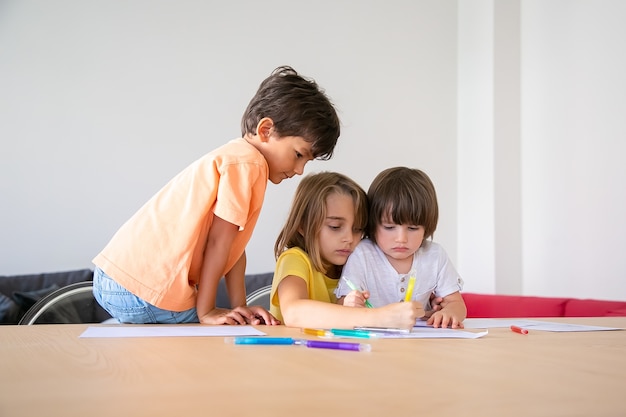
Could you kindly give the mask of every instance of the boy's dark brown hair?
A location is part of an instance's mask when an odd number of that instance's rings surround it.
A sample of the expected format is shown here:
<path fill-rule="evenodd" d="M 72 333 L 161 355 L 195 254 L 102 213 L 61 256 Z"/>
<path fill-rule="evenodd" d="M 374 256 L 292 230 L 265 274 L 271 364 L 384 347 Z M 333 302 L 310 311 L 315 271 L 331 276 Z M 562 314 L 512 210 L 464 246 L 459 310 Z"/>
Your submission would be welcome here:
<path fill-rule="evenodd" d="M 424 227 L 424 240 L 432 237 L 436 229 L 438 221 L 438 206 L 435 188 L 429 177 L 422 170 L 403 167 L 393 167 L 380 172 L 373 181 L 368 189 L 369 211 L 368 231 L 370 239 L 376 243 L 375 231 L 382 222 L 391 222 L 397 224 L 419 225 Z"/>
<path fill-rule="evenodd" d="M 298 247 L 308 254 L 314 267 L 319 271 L 326 273 L 333 267 L 323 260 L 320 252 L 319 235 L 327 215 L 326 202 L 328 196 L 336 193 L 351 196 L 355 207 L 354 228 L 363 231 L 367 226 L 367 199 L 365 191 L 354 181 L 345 175 L 334 172 L 321 172 L 305 176 L 299 184 L 296 190 L 288 218 L 277 239 L 274 247 L 275 257 L 278 258 L 282 252 L 289 248 Z"/>
<path fill-rule="evenodd" d="M 292 68 L 288 66 L 282 66 L 275 69 L 272 74 L 261 83 L 257 92 L 248 105 L 242 118 L 241 127 L 243 137 L 246 133 L 255 134 L 258 123 L 262 118 L 267 117 L 272 119 L 274 123 L 274 129 L 279 136 L 298 136 L 311 143 L 313 156 L 317 159 L 326 160 L 331 158 L 340 133 L 340 121 L 332 103 L 315 81 L 301 76 Z"/>

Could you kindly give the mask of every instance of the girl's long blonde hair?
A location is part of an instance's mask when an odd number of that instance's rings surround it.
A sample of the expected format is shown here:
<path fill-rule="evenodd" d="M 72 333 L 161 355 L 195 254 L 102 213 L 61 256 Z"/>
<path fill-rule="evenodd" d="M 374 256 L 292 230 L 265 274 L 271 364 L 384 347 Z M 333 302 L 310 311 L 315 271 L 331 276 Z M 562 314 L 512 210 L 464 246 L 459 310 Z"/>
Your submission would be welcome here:
<path fill-rule="evenodd" d="M 290 212 L 286 222 L 279 234 L 275 244 L 274 251 L 276 259 L 287 249 L 297 247 L 306 252 L 310 257 L 314 267 L 325 274 L 332 265 L 327 264 L 321 257 L 318 237 L 324 221 L 327 215 L 326 204 L 327 197 L 334 193 L 338 193 L 351 196 L 355 207 L 355 222 L 354 227 L 365 230 L 367 223 L 367 196 L 364 190 L 354 181 L 345 175 L 335 172 L 322 172 L 308 175 L 302 179 L 298 186 L 294 196 Z"/>

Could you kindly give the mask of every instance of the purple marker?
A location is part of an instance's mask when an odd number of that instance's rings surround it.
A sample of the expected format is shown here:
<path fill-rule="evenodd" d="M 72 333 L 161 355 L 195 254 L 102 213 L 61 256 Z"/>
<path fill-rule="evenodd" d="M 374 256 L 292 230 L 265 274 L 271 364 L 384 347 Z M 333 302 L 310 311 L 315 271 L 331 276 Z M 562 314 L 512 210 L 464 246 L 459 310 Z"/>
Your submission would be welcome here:
<path fill-rule="evenodd" d="M 330 349 L 343 350 L 365 352 L 371 352 L 371 344 L 356 343 L 342 342 L 322 341 L 316 340 L 296 339 L 294 344 L 305 346 L 309 348 L 315 348 Z"/>

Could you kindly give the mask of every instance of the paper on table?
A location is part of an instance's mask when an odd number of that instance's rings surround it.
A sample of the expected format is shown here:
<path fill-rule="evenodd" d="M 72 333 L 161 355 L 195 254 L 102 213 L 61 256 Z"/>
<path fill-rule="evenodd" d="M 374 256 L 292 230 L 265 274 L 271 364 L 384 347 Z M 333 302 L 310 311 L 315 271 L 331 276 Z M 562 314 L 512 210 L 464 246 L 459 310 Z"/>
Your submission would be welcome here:
<path fill-rule="evenodd" d="M 599 331 L 620 330 L 623 329 L 609 327 L 584 325 L 555 322 L 547 322 L 534 320 L 520 319 L 483 319 L 473 318 L 464 320 L 464 328 L 469 329 L 498 328 L 503 327 L 509 327 L 513 325 L 529 330 L 537 330 L 557 332 Z"/>
<path fill-rule="evenodd" d="M 417 320 L 415 326 L 409 331 L 404 329 L 392 328 L 362 327 L 355 327 L 355 329 L 369 331 L 378 334 L 380 338 L 451 338 L 474 339 L 482 337 L 488 334 L 488 331 L 478 332 L 469 332 L 458 329 L 444 328 L 434 328 L 424 320 Z"/>
<path fill-rule="evenodd" d="M 451 338 L 472 339 L 476 339 L 484 336 L 488 334 L 488 331 L 478 332 L 470 332 L 456 329 L 444 328 L 421 327 L 415 327 L 408 333 L 381 333 L 381 338 Z"/>
<path fill-rule="evenodd" d="M 78 337 L 85 338 L 112 338 L 135 337 L 170 337 L 193 336 L 262 336 L 266 334 L 250 326 L 195 326 L 173 325 L 160 325 L 138 326 L 90 326 Z"/>

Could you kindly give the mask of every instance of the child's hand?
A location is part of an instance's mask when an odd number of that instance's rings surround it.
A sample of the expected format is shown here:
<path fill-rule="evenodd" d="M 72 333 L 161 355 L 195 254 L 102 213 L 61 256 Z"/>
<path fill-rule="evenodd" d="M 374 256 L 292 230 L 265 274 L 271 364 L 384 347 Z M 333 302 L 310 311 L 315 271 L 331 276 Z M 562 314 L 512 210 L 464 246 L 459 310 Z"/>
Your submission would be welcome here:
<path fill-rule="evenodd" d="M 385 327 L 408 329 L 413 328 L 417 319 L 424 316 L 425 312 L 421 303 L 414 301 L 410 302 L 401 302 L 390 304 L 379 309 L 384 312 L 383 320 L 380 326 Z"/>
<path fill-rule="evenodd" d="M 230 310 L 218 308 L 214 309 L 205 315 L 199 318 L 200 323 L 214 325 L 235 325 L 258 324 L 262 324 L 262 320 L 273 325 L 279 324 L 281 323 L 262 307 L 258 306 L 249 307 L 245 306 L 240 306 Z"/>
<path fill-rule="evenodd" d="M 464 328 L 463 321 L 467 315 L 467 310 L 461 294 L 458 291 L 442 298 L 439 311 L 434 311 L 426 323 L 436 328 L 439 327 Z"/>
<path fill-rule="evenodd" d="M 436 312 L 441 310 L 445 307 L 447 303 L 445 302 L 443 297 L 438 297 L 433 293 L 431 293 L 430 300 L 431 310 L 426 310 L 425 315 L 425 317 L 429 318 Z"/>
<path fill-rule="evenodd" d="M 202 324 L 214 325 L 233 324 L 241 324 L 242 319 L 245 325 L 245 320 L 239 314 L 227 309 L 215 308 L 203 316 L 199 316 L 199 322 Z"/>
<path fill-rule="evenodd" d="M 249 322 L 249 324 L 256 325 L 279 325 L 282 323 L 277 319 L 270 313 L 266 309 L 261 306 L 248 306 L 248 309 L 254 314 L 254 318 Z"/>
<path fill-rule="evenodd" d="M 344 297 L 343 304 L 344 306 L 355 307 L 365 307 L 365 301 L 369 298 L 370 294 L 367 290 L 362 292 L 353 290 Z"/>
<path fill-rule="evenodd" d="M 439 311 L 433 312 L 430 318 L 428 319 L 427 324 L 432 325 L 436 328 L 440 327 L 445 328 L 450 327 L 454 329 L 460 329 L 464 328 L 463 322 L 459 318 L 457 315 L 450 311 L 444 309 Z"/>

